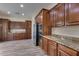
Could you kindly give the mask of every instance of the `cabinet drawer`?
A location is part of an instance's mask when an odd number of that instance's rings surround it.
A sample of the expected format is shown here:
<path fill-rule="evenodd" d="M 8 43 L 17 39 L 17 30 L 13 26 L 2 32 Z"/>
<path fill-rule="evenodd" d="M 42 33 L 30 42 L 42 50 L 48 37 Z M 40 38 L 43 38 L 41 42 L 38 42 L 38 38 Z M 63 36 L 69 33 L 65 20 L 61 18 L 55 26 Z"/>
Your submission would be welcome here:
<path fill-rule="evenodd" d="M 58 44 L 58 49 L 64 51 L 65 52 L 71 56 L 76 56 L 77 55 L 77 51 L 74 50 L 62 45 Z"/>

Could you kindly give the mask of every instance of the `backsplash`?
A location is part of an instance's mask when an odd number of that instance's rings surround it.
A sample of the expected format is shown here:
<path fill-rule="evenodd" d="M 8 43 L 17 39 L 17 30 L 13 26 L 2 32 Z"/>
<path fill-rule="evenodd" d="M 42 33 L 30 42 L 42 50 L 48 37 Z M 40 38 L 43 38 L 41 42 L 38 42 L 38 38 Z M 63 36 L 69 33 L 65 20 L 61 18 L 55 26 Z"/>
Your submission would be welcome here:
<path fill-rule="evenodd" d="M 11 29 L 11 33 L 25 33 L 26 31 L 26 29 Z"/>
<path fill-rule="evenodd" d="M 52 36 L 54 34 L 58 35 L 62 35 L 66 36 L 75 37 L 79 38 L 79 26 L 66 26 L 64 27 L 52 28 Z"/>

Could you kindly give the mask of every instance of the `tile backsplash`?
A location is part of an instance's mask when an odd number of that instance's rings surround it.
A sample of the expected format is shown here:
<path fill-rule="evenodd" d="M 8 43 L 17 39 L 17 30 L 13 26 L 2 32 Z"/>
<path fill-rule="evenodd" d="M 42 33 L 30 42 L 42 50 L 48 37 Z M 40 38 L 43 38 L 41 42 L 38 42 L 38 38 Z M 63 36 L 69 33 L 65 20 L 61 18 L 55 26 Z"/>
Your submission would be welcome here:
<path fill-rule="evenodd" d="M 66 26 L 64 27 L 52 28 L 52 34 L 62 35 L 67 36 L 75 37 L 79 38 L 79 26 Z"/>
<path fill-rule="evenodd" d="M 11 33 L 25 33 L 26 31 L 26 29 L 11 29 Z"/>

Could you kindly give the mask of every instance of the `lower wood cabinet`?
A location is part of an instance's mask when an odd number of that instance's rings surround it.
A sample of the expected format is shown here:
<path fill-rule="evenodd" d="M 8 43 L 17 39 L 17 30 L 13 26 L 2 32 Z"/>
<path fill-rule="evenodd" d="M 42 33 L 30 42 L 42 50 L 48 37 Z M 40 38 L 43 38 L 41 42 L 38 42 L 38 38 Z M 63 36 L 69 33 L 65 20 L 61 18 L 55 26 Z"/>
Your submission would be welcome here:
<path fill-rule="evenodd" d="M 68 56 L 70 55 L 61 50 L 58 50 L 58 56 Z"/>
<path fill-rule="evenodd" d="M 19 40 L 26 39 L 26 33 L 15 33 L 13 34 L 14 36 L 13 35 L 14 40 Z"/>
<path fill-rule="evenodd" d="M 42 37 L 42 49 L 43 49 L 46 54 L 47 52 L 47 55 L 52 56 L 56 56 L 57 54 L 57 43 L 51 40 L 44 37 Z"/>
<path fill-rule="evenodd" d="M 16 40 L 22 40 L 27 39 L 31 39 L 31 34 L 29 33 L 30 34 L 24 33 L 8 33 L 8 37 L 7 41 Z"/>
<path fill-rule="evenodd" d="M 47 54 L 47 52 L 48 42 L 47 44 L 48 41 L 49 40 L 43 37 L 42 42 L 42 48 Z"/>
<path fill-rule="evenodd" d="M 42 45 L 43 47 L 42 42 L 42 40 L 43 42 L 42 37 L 39 42 L 39 45 L 42 50 Z"/>
<path fill-rule="evenodd" d="M 26 33 L 26 39 L 31 39 L 31 33 Z"/>
<path fill-rule="evenodd" d="M 48 54 L 46 55 L 53 56 L 79 56 L 79 52 L 66 46 L 65 46 L 54 41 L 52 40 L 54 39 L 50 39 L 43 37 L 42 38 L 42 42 L 40 43 L 41 47 L 44 51 L 46 53 Z"/>
<path fill-rule="evenodd" d="M 9 41 L 14 40 L 14 34 L 9 32 L 8 35 L 8 39 L 7 40 Z"/>
<path fill-rule="evenodd" d="M 8 37 L 9 26 L 8 27 L 9 23 L 9 20 L 8 19 L 4 19 L 0 18 L 0 41 L 7 41 L 8 39 L 8 38 L 7 35 Z"/>
<path fill-rule="evenodd" d="M 57 54 L 57 43 L 51 40 L 48 40 L 48 55 L 51 56 L 56 56 Z"/>
<path fill-rule="evenodd" d="M 60 44 L 58 44 L 58 56 L 77 56 L 78 54 L 78 52 L 68 47 L 64 46 Z"/>

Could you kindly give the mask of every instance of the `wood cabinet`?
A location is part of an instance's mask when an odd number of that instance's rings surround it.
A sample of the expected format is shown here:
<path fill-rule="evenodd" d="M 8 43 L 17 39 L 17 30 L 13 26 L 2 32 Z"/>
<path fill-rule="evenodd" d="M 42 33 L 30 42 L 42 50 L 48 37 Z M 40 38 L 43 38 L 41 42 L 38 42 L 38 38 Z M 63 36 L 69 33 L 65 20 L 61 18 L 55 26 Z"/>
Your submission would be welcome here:
<path fill-rule="evenodd" d="M 41 10 L 35 18 L 36 22 L 39 24 L 43 24 L 43 11 Z"/>
<path fill-rule="evenodd" d="M 58 50 L 58 56 L 68 56 L 70 55 L 61 50 Z"/>
<path fill-rule="evenodd" d="M 51 22 L 49 23 L 53 23 L 51 24 L 53 28 L 54 27 L 55 27 L 69 25 L 79 25 L 79 3 L 60 3 L 62 4 L 57 4 L 55 7 L 50 10 L 50 20 Z"/>
<path fill-rule="evenodd" d="M 43 37 L 41 35 L 41 39 L 39 41 L 39 45 L 42 50 L 43 48 Z"/>
<path fill-rule="evenodd" d="M 46 26 L 50 26 L 49 15 L 49 10 L 45 9 L 42 9 L 35 18 L 36 22 L 39 24 Z"/>
<path fill-rule="evenodd" d="M 44 37 L 42 39 L 42 49 L 47 53 L 48 41 L 48 39 Z"/>
<path fill-rule="evenodd" d="M 54 18 L 55 22 L 55 26 L 64 26 L 64 21 L 65 23 L 64 19 L 65 21 L 65 12 L 64 14 L 65 10 L 65 4 L 58 4 L 54 9 L 54 14 L 55 20 Z"/>
<path fill-rule="evenodd" d="M 10 41 L 15 40 L 14 38 L 14 34 L 10 32 L 8 34 L 8 39 L 6 40 Z"/>
<path fill-rule="evenodd" d="M 13 40 L 17 40 L 26 39 L 31 39 L 32 32 L 31 34 L 32 28 L 32 23 L 29 19 L 29 22 L 28 20 L 24 22 L 19 22 L 11 21 L 10 23 L 10 27 L 11 31 L 13 29 L 17 30 L 15 29 L 19 30 L 20 29 L 25 29 L 26 31 L 22 33 L 12 33 L 13 37 L 12 35 L 13 39 Z M 10 34 L 8 37 L 10 40 L 10 36 L 9 38 Z"/>
<path fill-rule="evenodd" d="M 26 28 L 31 28 L 32 25 L 32 21 L 26 21 L 26 26 L 27 24 Z"/>
<path fill-rule="evenodd" d="M 11 21 L 10 24 L 10 29 L 25 29 L 25 22 L 21 22 Z"/>
<path fill-rule="evenodd" d="M 3 29 L 2 20 L 0 20 L 0 41 L 2 41 L 3 37 Z"/>
<path fill-rule="evenodd" d="M 53 39 L 49 39 L 45 37 L 42 36 L 42 39 L 40 40 L 42 40 L 40 44 L 40 46 L 47 55 L 52 56 L 79 56 L 79 51 L 77 51 L 67 46 L 60 44 L 57 42 L 53 41 Z M 42 42 L 42 46 L 41 44 Z"/>
<path fill-rule="evenodd" d="M 58 44 L 58 55 L 61 56 L 77 56 L 78 54 L 78 52 L 72 49 L 67 47 L 60 44 Z"/>
<path fill-rule="evenodd" d="M 46 35 L 51 35 L 51 27 L 45 26 L 44 25 L 42 31 L 44 32 L 41 34 Z"/>
<path fill-rule="evenodd" d="M 1 37 L 0 35 L 0 41 L 6 41 L 8 38 L 9 26 L 9 20 L 7 19 L 0 19 L 0 33 Z"/>
<path fill-rule="evenodd" d="M 35 18 L 36 22 L 36 24 L 38 24 L 42 26 L 41 31 L 42 29 L 42 34 L 45 35 L 50 35 L 51 33 L 51 29 L 50 31 L 51 27 L 50 29 L 51 25 L 49 24 L 51 24 L 49 18 L 50 20 L 49 15 L 49 10 L 45 9 L 42 9 Z"/>
<path fill-rule="evenodd" d="M 69 3 L 68 5 L 67 3 L 68 10 L 67 15 L 68 13 L 68 19 L 66 19 L 66 25 L 79 25 L 79 3 Z"/>
<path fill-rule="evenodd" d="M 26 39 L 26 33 L 14 33 L 13 36 L 14 36 L 14 40 L 19 40 Z"/>
<path fill-rule="evenodd" d="M 48 55 L 51 56 L 57 56 L 57 43 L 52 40 L 48 40 Z"/>
<path fill-rule="evenodd" d="M 57 56 L 57 43 L 52 40 L 48 39 L 44 37 L 42 37 L 42 48 L 46 54 L 48 54 L 50 56 Z"/>
<path fill-rule="evenodd" d="M 51 27 L 55 27 L 55 24 L 54 19 L 55 21 L 54 9 L 51 9 L 50 12 L 50 23 Z"/>
<path fill-rule="evenodd" d="M 26 25 L 25 29 L 26 27 L 26 37 L 27 39 L 31 39 L 32 31 L 32 22 L 31 21 L 26 21 L 25 23 Z"/>
<path fill-rule="evenodd" d="M 62 4 L 58 4 L 53 8 L 50 10 L 50 21 L 52 22 L 52 26 L 58 27 L 59 26 L 64 26 L 65 24 L 65 4 L 63 2 Z"/>

